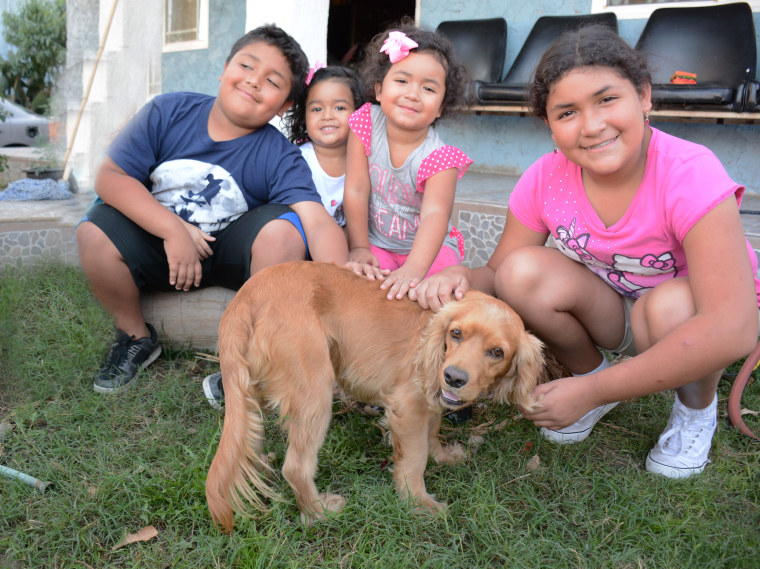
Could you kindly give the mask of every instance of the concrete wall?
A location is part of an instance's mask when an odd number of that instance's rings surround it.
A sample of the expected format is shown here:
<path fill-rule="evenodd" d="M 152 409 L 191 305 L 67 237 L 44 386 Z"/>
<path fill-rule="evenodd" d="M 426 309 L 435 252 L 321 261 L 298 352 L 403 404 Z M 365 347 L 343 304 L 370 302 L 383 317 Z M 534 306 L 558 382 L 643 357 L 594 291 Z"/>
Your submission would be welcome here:
<path fill-rule="evenodd" d="M 445 140 L 463 149 L 475 162 L 473 167 L 488 171 L 502 171 L 512 174 L 520 174 L 536 159 L 553 148 L 549 130 L 543 122 L 532 117 L 462 115 L 441 123 L 440 130 Z M 545 15 L 569 15 L 590 13 L 591 0 L 568 0 L 561 2 L 550 0 L 534 0 L 530 2 L 505 2 L 501 0 L 422 0 L 420 18 L 422 24 L 434 28 L 442 21 L 448 20 L 505 17 L 508 27 L 505 72 L 508 70 L 538 17 Z M 731 176 L 738 182 L 747 185 L 747 192 L 760 193 L 760 125 L 733 125 L 699 124 L 653 121 L 653 126 L 677 136 L 708 146 L 720 159 Z M 631 44 L 635 44 L 645 24 L 645 20 L 619 20 L 619 34 Z M 760 14 L 754 13 L 755 25 L 760 45 Z"/>

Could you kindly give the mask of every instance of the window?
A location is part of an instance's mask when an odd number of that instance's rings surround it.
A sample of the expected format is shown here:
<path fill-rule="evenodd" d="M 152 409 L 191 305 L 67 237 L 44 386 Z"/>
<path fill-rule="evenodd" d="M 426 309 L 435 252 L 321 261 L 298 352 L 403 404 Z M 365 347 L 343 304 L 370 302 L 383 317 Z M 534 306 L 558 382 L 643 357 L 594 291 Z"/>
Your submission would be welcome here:
<path fill-rule="evenodd" d="M 706 6 L 719 4 L 736 2 L 738 0 L 592 0 L 591 5 L 591 13 L 607 11 L 611 11 L 615 13 L 619 19 L 646 19 L 655 9 L 665 7 L 677 7 Z M 754 12 L 760 11 L 760 0 L 746 0 Z"/>
<path fill-rule="evenodd" d="M 198 49 L 207 49 L 208 42 L 209 0 L 165 0 L 163 24 L 164 24 L 163 45 L 164 51 L 180 51 Z"/>

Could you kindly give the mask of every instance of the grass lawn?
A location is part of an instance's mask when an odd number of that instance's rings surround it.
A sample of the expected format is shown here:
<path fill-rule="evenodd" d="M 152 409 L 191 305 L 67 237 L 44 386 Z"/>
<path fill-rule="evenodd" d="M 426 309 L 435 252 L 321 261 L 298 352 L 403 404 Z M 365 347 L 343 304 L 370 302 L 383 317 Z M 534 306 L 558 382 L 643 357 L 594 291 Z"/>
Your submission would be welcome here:
<path fill-rule="evenodd" d="M 719 423 L 706 473 L 688 480 L 672 481 L 645 473 L 642 462 L 663 429 L 672 405 L 672 392 L 622 403 L 603 419 L 587 442 L 560 448 L 542 440 L 536 428 L 510 408 L 482 403 L 465 427 L 445 426 L 445 438 L 463 441 L 474 453 L 464 464 L 452 468 L 429 464 L 426 477 L 429 491 L 450 505 L 445 515 L 418 515 L 396 498 L 387 462 L 392 451 L 384 444 L 378 418 L 335 405 L 336 414 L 320 458 L 317 486 L 348 498 L 344 512 L 312 527 L 302 527 L 290 488 L 279 477 L 275 482 L 283 500 L 250 520 L 238 519 L 235 533 L 225 536 L 214 527 L 206 509 L 204 481 L 221 433 L 222 417 L 202 398 L 201 379 L 217 367 L 192 352 L 167 349 L 124 396 L 94 394 L 91 383 L 112 338 L 111 324 L 91 296 L 77 268 L 53 265 L 30 271 L 8 268 L 0 281 L 0 464 L 55 484 L 43 494 L 15 480 L 0 477 L 0 569 L 77 568 L 257 568 L 262 567 L 431 568 L 693 568 L 760 567 L 760 444 L 731 429 L 725 414 L 731 379 L 720 382 Z M 280 465 L 285 441 L 273 423 L 266 443 Z M 117 548 L 119 542 L 149 525 L 157 529 L 156 537 Z M 746 390 L 744 407 L 760 410 L 760 390 L 755 383 Z M 748 427 L 760 433 L 760 418 L 747 416 Z"/>

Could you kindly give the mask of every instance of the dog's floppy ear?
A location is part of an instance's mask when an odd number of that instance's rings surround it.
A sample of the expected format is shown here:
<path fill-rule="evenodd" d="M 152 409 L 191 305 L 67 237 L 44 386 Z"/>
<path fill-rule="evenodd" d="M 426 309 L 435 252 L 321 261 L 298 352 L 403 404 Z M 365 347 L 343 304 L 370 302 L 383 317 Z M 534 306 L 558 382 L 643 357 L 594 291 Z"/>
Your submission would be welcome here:
<path fill-rule="evenodd" d="M 501 403 L 510 403 L 526 409 L 532 409 L 536 402 L 531 393 L 532 389 L 536 386 L 543 372 L 544 364 L 543 343 L 531 333 L 524 331 L 520 336 L 516 350 L 509 369 L 493 388 L 492 395 L 495 400 Z"/>
<path fill-rule="evenodd" d="M 446 337 L 455 309 L 456 302 L 450 302 L 440 311 L 432 316 L 422 332 L 421 348 L 415 358 L 415 368 L 419 378 L 422 382 L 422 390 L 430 400 L 434 396 L 438 386 L 435 379 L 445 360 L 446 344 Z"/>

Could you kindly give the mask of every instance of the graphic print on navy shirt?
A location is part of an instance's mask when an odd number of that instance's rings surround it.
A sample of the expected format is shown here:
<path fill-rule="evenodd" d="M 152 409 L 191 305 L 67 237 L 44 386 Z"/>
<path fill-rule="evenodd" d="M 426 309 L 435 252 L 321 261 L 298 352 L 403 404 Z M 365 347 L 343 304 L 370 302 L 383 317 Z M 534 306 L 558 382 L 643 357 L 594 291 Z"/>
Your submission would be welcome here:
<path fill-rule="evenodd" d="M 206 233 L 216 233 L 243 214 L 239 213 L 229 216 L 229 212 L 243 212 L 248 209 L 244 194 L 232 175 L 220 166 L 201 161 L 189 159 L 180 159 L 163 162 L 151 173 L 152 193 L 163 205 L 186 221 L 197 226 Z"/>

